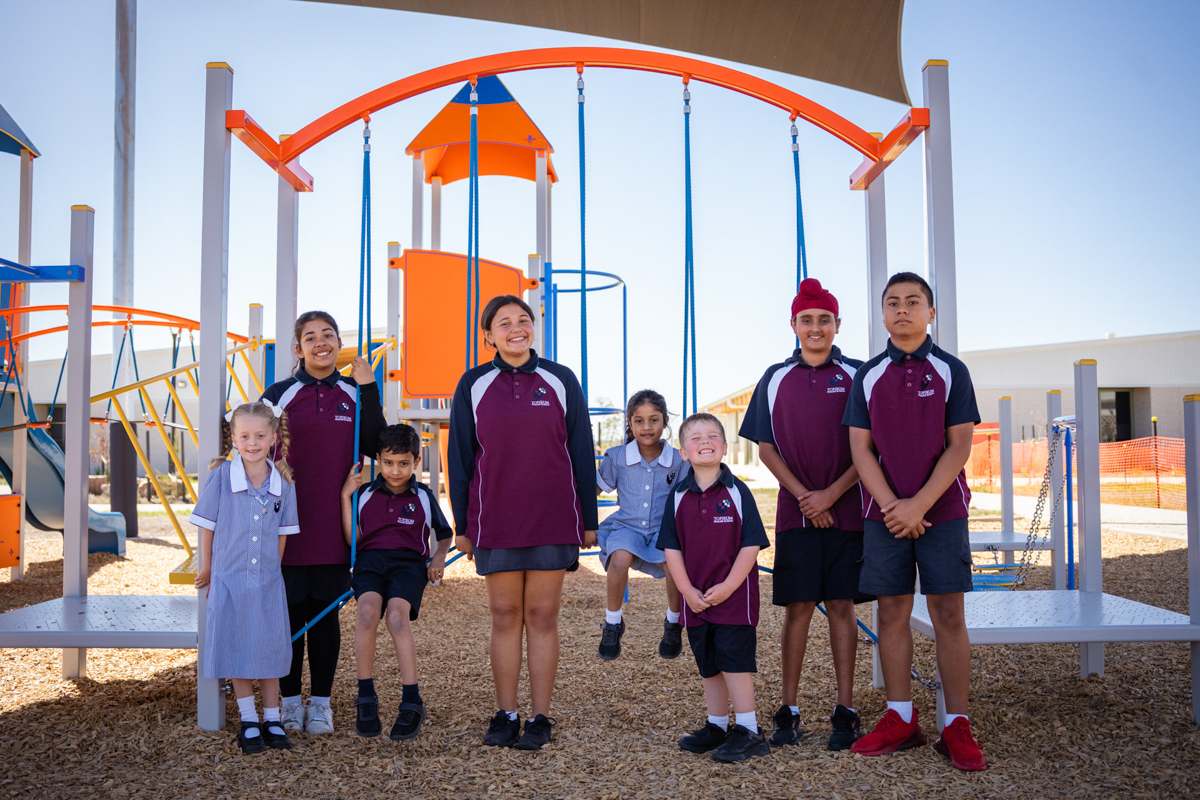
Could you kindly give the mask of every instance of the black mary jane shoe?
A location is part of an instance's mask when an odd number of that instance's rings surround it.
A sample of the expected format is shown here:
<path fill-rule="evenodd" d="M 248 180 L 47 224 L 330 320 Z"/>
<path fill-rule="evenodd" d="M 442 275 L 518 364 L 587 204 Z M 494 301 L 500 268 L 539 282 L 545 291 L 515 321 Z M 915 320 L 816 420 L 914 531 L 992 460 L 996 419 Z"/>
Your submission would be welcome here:
<path fill-rule="evenodd" d="M 262 723 L 254 722 L 248 722 L 242 721 L 240 731 L 238 737 L 238 744 L 243 754 L 255 754 L 263 752 L 268 748 L 262 734 L 263 728 Z M 248 736 L 246 732 L 252 729 L 258 729 L 258 734 L 252 737 Z"/>
<path fill-rule="evenodd" d="M 273 749 L 288 750 L 292 749 L 293 745 L 288 736 L 280 721 L 273 722 L 264 722 L 260 728 L 262 737 L 268 747 Z M 272 733 L 270 727 L 277 727 L 282 732 L 279 734 Z"/>

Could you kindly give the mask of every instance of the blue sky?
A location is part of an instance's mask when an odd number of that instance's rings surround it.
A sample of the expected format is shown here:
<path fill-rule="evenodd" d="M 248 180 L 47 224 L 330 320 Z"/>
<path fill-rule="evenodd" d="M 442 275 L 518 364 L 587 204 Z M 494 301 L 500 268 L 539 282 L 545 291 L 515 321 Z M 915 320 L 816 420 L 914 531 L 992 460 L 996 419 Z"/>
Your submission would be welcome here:
<path fill-rule="evenodd" d="M 1190 184 L 1186 141 L 1200 128 L 1200 7 L 1193 3 L 1016 2 L 990 3 L 908 0 L 903 24 L 903 65 L 913 104 L 921 105 L 921 66 L 932 57 L 950 61 L 961 348 L 967 350 L 1197 328 L 1200 276 L 1193 241 L 1200 204 Z M 139 0 L 135 293 L 138 306 L 198 316 L 200 166 L 205 62 L 223 60 L 234 66 L 234 107 L 247 110 L 272 134 L 291 132 L 346 100 L 411 73 L 481 54 L 548 46 L 629 45 L 602 39 L 463 19 L 284 0 Z M 711 400 L 752 382 L 792 347 L 786 318 L 795 274 L 794 195 L 787 115 L 724 89 L 696 85 L 693 92 L 693 167 L 701 401 Z M 682 336 L 683 185 L 681 91 L 678 78 L 595 68 L 587 72 L 588 266 L 624 275 L 630 287 L 630 390 L 652 385 L 678 405 Z M 0 1 L 7 67 L 0 73 L 0 101 L 45 154 L 35 165 L 34 263 L 66 263 L 69 204 L 86 203 L 96 208 L 96 299 L 107 303 L 111 288 L 113 65 L 113 4 L 94 0 Z M 844 322 L 839 344 L 850 355 L 867 357 L 863 195 L 845 188 L 860 156 L 824 132 L 801 125 L 801 162 L 810 270 L 840 297 Z M 326 307 L 349 327 L 355 318 L 361 165 L 360 129 L 353 125 L 304 154 L 318 191 L 301 199 L 300 307 Z M 272 324 L 276 176 L 236 140 L 233 147 L 230 252 L 230 327 L 244 330 L 247 304 L 261 301 Z M 378 113 L 372 123 L 377 321 L 383 314 L 386 242 L 411 242 L 410 164 L 403 147 L 455 92 L 449 87 Z M 554 260 L 559 268 L 577 267 L 579 247 L 575 74 L 552 69 L 503 78 L 555 147 Z M 534 250 L 533 185 L 512 179 L 482 180 L 482 255 L 517 266 Z M 922 156 L 915 146 L 887 171 L 890 269 L 924 271 Z M 621 399 L 619 295 L 594 295 L 589 310 L 591 398 Z M 770 70 L 739 67 L 806 95 L 868 130 L 889 130 L 904 112 L 899 104 Z M 17 158 L 0 157 L 0 256 L 16 257 Z M 446 189 L 443 249 L 466 251 L 466 184 Z M 577 301 L 563 300 L 561 359 L 578 366 Z M 57 302 L 62 288 L 37 287 L 35 302 Z M 49 358 L 62 343 L 44 340 L 32 356 Z M 108 333 L 96 337 L 97 351 L 109 348 Z"/>

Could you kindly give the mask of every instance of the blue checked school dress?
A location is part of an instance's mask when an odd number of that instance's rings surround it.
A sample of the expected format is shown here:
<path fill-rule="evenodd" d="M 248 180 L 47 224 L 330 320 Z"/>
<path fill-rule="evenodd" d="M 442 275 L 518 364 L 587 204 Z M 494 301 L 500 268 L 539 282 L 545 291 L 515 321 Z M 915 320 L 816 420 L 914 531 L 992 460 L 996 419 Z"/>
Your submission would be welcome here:
<path fill-rule="evenodd" d="M 653 463 L 643 460 L 636 440 L 608 449 L 597 468 L 597 485 L 605 492 L 617 491 L 619 508 L 600 524 L 597 533 L 601 562 L 607 570 L 608 559 L 615 550 L 624 550 L 635 556 L 632 568 L 656 578 L 665 578 L 665 554 L 656 547 L 657 537 L 668 496 L 677 482 L 688 474 L 690 467 L 671 444 L 664 439 L 662 453 Z"/>
<path fill-rule="evenodd" d="M 203 675 L 207 678 L 269 679 L 286 676 L 290 671 L 292 652 L 286 594 L 281 573 L 278 536 L 299 533 L 294 485 L 284 480 L 272 462 L 270 477 L 259 490 L 250 485 L 239 454 L 210 472 L 189 521 L 199 527 L 214 531 L 207 605 Z"/>

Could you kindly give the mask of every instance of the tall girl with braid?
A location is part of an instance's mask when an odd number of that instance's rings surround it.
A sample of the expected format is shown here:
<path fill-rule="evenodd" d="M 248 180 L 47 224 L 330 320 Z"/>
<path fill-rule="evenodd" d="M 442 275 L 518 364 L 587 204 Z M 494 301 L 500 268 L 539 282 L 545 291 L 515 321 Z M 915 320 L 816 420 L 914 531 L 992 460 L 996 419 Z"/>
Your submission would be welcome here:
<path fill-rule="evenodd" d="M 299 533 L 295 493 L 287 460 L 289 451 L 286 419 L 281 408 L 262 402 L 243 404 L 226 415 L 222 425 L 222 454 L 214 460 L 190 520 L 201 529 L 202 567 L 194 584 L 205 589 L 207 610 L 203 676 L 212 679 L 232 678 L 242 722 L 237 742 L 244 753 L 260 753 L 267 748 L 290 749 L 291 745 L 281 724 L 279 680 L 290 668 L 289 627 L 285 587 L 279 564 L 288 538 Z M 266 724 L 260 725 L 255 705 L 253 680 L 260 680 Z M 278 441 L 282 455 L 277 465 L 270 458 Z"/>
<path fill-rule="evenodd" d="M 342 534 L 340 491 L 345 478 L 360 455 L 374 458 L 379 434 L 385 426 L 378 387 L 367 361 L 357 354 L 349 377 L 341 376 L 336 367 L 342 343 L 336 321 L 325 311 L 309 311 L 297 318 L 294 328 L 298 366 L 292 377 L 269 386 L 262 398 L 287 410 L 291 440 L 290 462 L 294 471 L 300 531 L 290 542 L 282 563 L 291 633 L 295 634 L 350 588 L 350 550 Z M 292 644 L 291 669 L 281 681 L 284 728 L 318 734 L 334 731 L 330 700 L 341 644 L 341 631 L 337 613 L 329 613 Z M 302 671 L 306 651 L 309 663 L 310 701 L 302 704 Z M 360 453 L 354 453 L 356 399 L 361 407 Z"/>

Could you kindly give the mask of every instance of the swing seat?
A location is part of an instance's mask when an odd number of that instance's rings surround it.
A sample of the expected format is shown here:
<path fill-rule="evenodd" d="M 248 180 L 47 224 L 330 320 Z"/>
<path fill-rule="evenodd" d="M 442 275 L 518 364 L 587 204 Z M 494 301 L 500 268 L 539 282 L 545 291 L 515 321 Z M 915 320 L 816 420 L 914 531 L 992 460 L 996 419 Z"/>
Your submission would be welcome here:
<path fill-rule="evenodd" d="M 199 553 L 198 551 L 192 556 L 181 563 L 169 573 L 169 583 L 175 585 L 193 585 L 198 574 L 199 560 Z"/>

